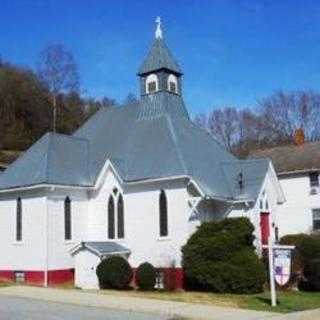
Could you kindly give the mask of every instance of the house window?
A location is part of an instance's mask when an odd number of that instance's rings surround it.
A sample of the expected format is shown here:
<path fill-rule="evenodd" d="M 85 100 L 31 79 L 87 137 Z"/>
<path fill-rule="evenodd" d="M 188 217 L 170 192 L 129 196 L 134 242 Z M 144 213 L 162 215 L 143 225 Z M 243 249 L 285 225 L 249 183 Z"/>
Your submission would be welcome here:
<path fill-rule="evenodd" d="M 71 201 L 69 197 L 66 197 L 65 201 L 64 202 L 64 211 L 65 229 L 65 240 L 71 240 L 72 238 L 72 228 L 71 205 Z"/>
<path fill-rule="evenodd" d="M 110 195 L 108 203 L 108 238 L 110 239 L 114 239 L 115 237 L 115 223 L 114 204 L 114 200 L 113 195 Z"/>
<path fill-rule="evenodd" d="M 18 198 L 16 204 L 16 241 L 22 241 L 22 203 L 21 198 Z"/>
<path fill-rule="evenodd" d="M 159 202 L 159 218 L 160 232 L 160 236 L 163 237 L 168 236 L 168 221 L 167 202 L 166 195 L 163 189 L 160 193 Z"/>
<path fill-rule="evenodd" d="M 177 93 L 177 77 L 175 75 L 171 74 L 168 78 L 168 82 L 167 86 L 169 91 L 175 93 Z"/>
<path fill-rule="evenodd" d="M 320 231 L 320 209 L 314 209 L 313 211 L 312 209 L 313 221 L 313 231 Z"/>
<path fill-rule="evenodd" d="M 315 172 L 316 173 L 310 173 L 309 177 L 310 181 L 310 187 L 319 187 L 319 174 Z"/>
<path fill-rule="evenodd" d="M 118 189 L 114 188 L 112 193 L 109 197 L 108 206 L 108 238 L 111 239 L 123 239 L 125 235 L 124 220 L 125 222 L 124 215 L 124 205 L 123 196 L 119 191 L 118 193 Z"/>
<path fill-rule="evenodd" d="M 158 78 L 156 74 L 150 74 L 146 79 L 146 93 L 148 94 L 153 93 L 157 91 L 158 91 Z"/>

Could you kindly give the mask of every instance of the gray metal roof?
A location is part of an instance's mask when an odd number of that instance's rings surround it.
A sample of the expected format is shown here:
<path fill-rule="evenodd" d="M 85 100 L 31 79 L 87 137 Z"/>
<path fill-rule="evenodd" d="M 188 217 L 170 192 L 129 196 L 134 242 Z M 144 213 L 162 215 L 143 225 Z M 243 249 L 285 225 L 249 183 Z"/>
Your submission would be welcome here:
<path fill-rule="evenodd" d="M 89 152 L 89 148 L 88 141 L 76 137 L 58 134 L 47 133 L 22 155 L 7 168 L 1 175 L 0 184 L 0 188 L 4 189 L 42 184 L 78 185 L 92 185 L 92 180 L 89 174 L 88 162 Z"/>
<path fill-rule="evenodd" d="M 130 254 L 131 252 L 129 249 L 122 245 L 116 242 L 110 241 L 92 241 L 88 242 L 82 242 L 77 246 L 71 250 L 71 253 L 74 254 L 78 252 L 83 249 L 87 249 L 97 255 L 101 257 L 101 256 L 105 256 L 117 254 Z"/>
<path fill-rule="evenodd" d="M 166 69 L 174 72 L 178 74 L 182 74 L 181 69 L 178 64 L 173 57 L 165 42 L 162 38 L 156 38 L 146 58 L 143 63 L 139 69 L 138 74 L 142 75 L 158 70 L 162 69 Z"/>
<path fill-rule="evenodd" d="M 136 104 L 124 107 L 103 108 L 91 118 L 71 137 L 63 135 L 50 133 L 45 135 L 0 176 L 0 189 L 39 184 L 55 184 L 85 186 L 93 186 L 107 159 L 111 161 L 122 179 L 126 182 L 156 178 L 166 178 L 174 176 L 189 176 L 195 180 L 207 196 L 233 200 L 243 198 L 245 194 L 239 194 L 234 190 L 238 186 L 236 177 L 242 171 L 246 187 L 245 196 L 248 200 L 256 197 L 264 177 L 268 169 L 268 160 L 246 161 L 239 161 L 205 131 L 190 121 L 181 97 L 168 92 L 161 92 L 145 96 Z"/>
<path fill-rule="evenodd" d="M 228 186 L 233 198 L 238 200 L 245 199 L 253 201 L 258 197 L 260 189 L 263 183 L 270 164 L 270 161 L 267 159 L 258 159 L 256 160 L 241 160 L 224 163 L 221 164 Z M 239 180 L 240 180 L 239 174 L 242 173 L 242 184 L 243 188 L 240 188 Z"/>

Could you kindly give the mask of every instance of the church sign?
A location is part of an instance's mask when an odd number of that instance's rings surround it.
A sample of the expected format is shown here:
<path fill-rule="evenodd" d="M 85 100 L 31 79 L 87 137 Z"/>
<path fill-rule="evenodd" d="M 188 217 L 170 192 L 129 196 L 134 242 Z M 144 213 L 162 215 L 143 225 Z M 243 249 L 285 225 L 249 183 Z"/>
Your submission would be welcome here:
<path fill-rule="evenodd" d="M 290 279 L 291 267 L 291 250 L 289 249 L 281 248 L 277 248 L 275 249 L 274 250 L 274 268 L 275 280 L 278 285 L 283 286 L 288 283 L 289 279 Z"/>

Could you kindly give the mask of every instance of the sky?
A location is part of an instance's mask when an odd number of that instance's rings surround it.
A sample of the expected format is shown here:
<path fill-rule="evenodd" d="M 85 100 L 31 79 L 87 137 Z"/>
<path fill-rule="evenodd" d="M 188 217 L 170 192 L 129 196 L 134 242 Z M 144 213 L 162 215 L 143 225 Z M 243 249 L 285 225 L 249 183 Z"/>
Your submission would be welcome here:
<path fill-rule="evenodd" d="M 307 89 L 320 90 L 320 0 L 278 0 L 274 1 L 248 0 L 114 0 L 0 0 L 0 54 L 2 59 L 21 65 L 36 67 L 40 52 L 47 44 L 62 43 L 73 53 L 78 64 L 81 78 L 83 95 L 98 97 L 107 96 L 122 102 L 129 92 L 139 95 L 139 88 L 136 74 L 154 39 L 155 19 L 159 15 L 163 22 L 164 37 L 175 58 L 184 70 L 183 89 L 184 98 L 190 112 L 194 114 L 207 112 L 217 107 L 226 106 L 234 106 L 241 108 L 253 106 L 257 100 L 269 95 L 278 89 L 289 90 Z"/>

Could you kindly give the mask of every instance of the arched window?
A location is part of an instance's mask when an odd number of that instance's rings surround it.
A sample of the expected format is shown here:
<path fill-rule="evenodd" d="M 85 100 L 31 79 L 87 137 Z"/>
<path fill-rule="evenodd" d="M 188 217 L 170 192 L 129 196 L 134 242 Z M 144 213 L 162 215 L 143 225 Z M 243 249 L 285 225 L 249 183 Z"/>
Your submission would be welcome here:
<path fill-rule="evenodd" d="M 146 81 L 146 93 L 148 94 L 153 93 L 157 91 L 158 91 L 158 78 L 156 74 L 151 74 L 147 76 Z"/>
<path fill-rule="evenodd" d="M 115 224 L 114 201 L 113 195 L 110 195 L 108 203 L 108 238 L 110 239 L 114 239 L 115 237 Z"/>
<path fill-rule="evenodd" d="M 16 241 L 22 241 L 22 203 L 21 198 L 18 198 L 16 204 Z"/>
<path fill-rule="evenodd" d="M 109 197 L 108 204 L 108 238 L 111 239 L 123 239 L 125 235 L 125 230 L 124 203 L 123 196 L 120 191 L 116 188 L 115 187 Z"/>
<path fill-rule="evenodd" d="M 160 232 L 160 236 L 163 237 L 168 236 L 168 221 L 167 202 L 166 195 L 163 189 L 160 193 L 159 202 L 159 220 Z"/>
<path fill-rule="evenodd" d="M 120 239 L 124 238 L 124 209 L 123 198 L 121 194 L 120 194 L 118 198 L 117 211 L 117 220 L 118 234 L 118 238 Z"/>
<path fill-rule="evenodd" d="M 71 240 L 72 238 L 72 226 L 71 207 L 71 201 L 69 197 L 66 197 L 64 203 L 64 213 L 65 231 L 65 240 Z"/>
<path fill-rule="evenodd" d="M 177 77 L 175 75 L 171 74 L 170 74 L 167 81 L 167 87 L 168 91 L 175 93 L 178 93 L 178 88 Z"/>

